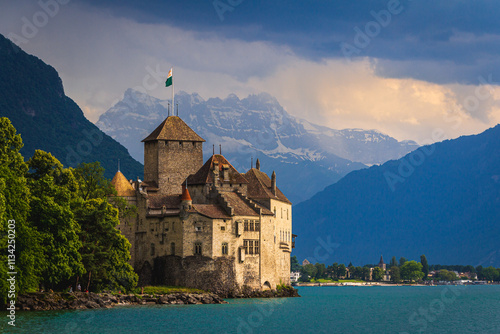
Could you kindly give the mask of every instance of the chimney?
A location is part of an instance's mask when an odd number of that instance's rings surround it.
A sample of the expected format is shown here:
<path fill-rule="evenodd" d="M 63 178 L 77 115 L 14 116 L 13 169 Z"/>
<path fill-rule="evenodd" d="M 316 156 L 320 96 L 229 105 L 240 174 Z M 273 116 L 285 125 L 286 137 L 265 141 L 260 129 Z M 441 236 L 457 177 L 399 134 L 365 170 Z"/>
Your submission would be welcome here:
<path fill-rule="evenodd" d="M 223 181 L 228 182 L 229 182 L 229 166 L 225 164 L 223 164 L 222 167 L 222 177 Z"/>
<path fill-rule="evenodd" d="M 257 157 L 256 164 L 256 169 L 260 171 L 260 162 L 258 158 Z"/>
<path fill-rule="evenodd" d="M 213 171 L 212 169 L 213 177 L 213 182 L 215 187 L 217 187 L 219 183 L 219 163 L 218 161 L 214 161 L 213 164 Z"/>
<path fill-rule="evenodd" d="M 275 195 L 276 197 L 276 175 L 275 171 L 273 171 L 271 179 L 271 190 L 274 196 Z"/>

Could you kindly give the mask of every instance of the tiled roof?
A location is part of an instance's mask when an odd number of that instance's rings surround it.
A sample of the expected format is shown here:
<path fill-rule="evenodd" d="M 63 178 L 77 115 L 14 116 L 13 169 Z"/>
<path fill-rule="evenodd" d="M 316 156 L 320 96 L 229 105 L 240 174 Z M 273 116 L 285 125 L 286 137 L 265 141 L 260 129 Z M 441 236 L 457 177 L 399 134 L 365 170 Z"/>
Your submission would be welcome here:
<path fill-rule="evenodd" d="M 192 206 L 198 213 L 208 217 L 210 218 L 219 219 L 229 219 L 232 217 L 227 214 L 223 208 L 217 205 L 211 204 L 196 204 Z"/>
<path fill-rule="evenodd" d="M 214 183 L 213 179 L 213 175 L 212 171 L 214 162 L 219 162 L 219 181 L 223 183 L 242 184 L 247 184 L 248 182 L 243 175 L 238 172 L 222 155 L 212 155 L 206 162 L 194 175 L 190 175 L 187 180 L 188 184 L 207 184 Z M 229 175 L 228 181 L 224 181 L 222 177 L 222 173 L 223 165 L 227 166 Z"/>
<path fill-rule="evenodd" d="M 263 172 L 252 167 L 248 172 L 244 174 L 245 178 L 249 181 L 247 195 L 251 200 L 252 198 L 259 199 L 277 199 L 286 203 L 291 204 L 291 203 L 281 191 L 276 186 L 276 196 L 272 194 L 271 187 L 271 180 L 266 173 Z"/>
<path fill-rule="evenodd" d="M 237 216 L 258 216 L 258 213 L 247 204 L 237 193 L 231 192 L 224 192 L 220 194 L 223 196 L 223 197 L 234 210 L 233 214 Z"/>
<path fill-rule="evenodd" d="M 111 183 L 115 188 L 117 192 L 117 196 L 127 197 L 131 197 L 136 195 L 135 191 L 130 183 L 123 174 L 119 171 L 118 171 L 113 178 L 111 182 Z"/>
<path fill-rule="evenodd" d="M 184 141 L 204 142 L 206 141 L 202 138 L 185 123 L 180 117 L 176 116 L 169 116 L 148 136 L 141 142 L 157 140 Z"/>
<path fill-rule="evenodd" d="M 178 209 L 180 206 L 181 200 L 181 196 L 179 195 L 150 195 L 148 196 L 149 204 L 149 208 L 161 208 L 164 206 L 168 209 Z"/>

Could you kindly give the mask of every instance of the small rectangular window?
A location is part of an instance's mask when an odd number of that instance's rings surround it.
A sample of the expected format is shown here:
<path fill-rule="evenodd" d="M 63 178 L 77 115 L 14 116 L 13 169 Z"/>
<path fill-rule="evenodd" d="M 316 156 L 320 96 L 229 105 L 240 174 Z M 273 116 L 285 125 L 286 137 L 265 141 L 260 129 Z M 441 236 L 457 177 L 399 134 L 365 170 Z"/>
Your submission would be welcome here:
<path fill-rule="evenodd" d="M 225 231 L 225 226 L 221 226 L 221 231 Z"/>
<path fill-rule="evenodd" d="M 195 255 L 202 255 L 202 246 L 201 242 L 195 242 Z"/>

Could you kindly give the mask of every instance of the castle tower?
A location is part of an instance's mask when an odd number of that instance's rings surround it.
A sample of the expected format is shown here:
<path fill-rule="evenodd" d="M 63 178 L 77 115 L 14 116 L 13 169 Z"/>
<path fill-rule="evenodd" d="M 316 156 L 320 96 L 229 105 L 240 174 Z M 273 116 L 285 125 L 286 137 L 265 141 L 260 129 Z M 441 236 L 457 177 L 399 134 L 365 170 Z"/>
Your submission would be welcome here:
<path fill-rule="evenodd" d="M 183 121 L 177 116 L 169 116 L 147 137 L 143 140 L 144 144 L 144 180 L 148 186 L 148 191 L 156 191 L 165 195 L 182 194 L 182 184 L 186 177 L 197 172 L 203 165 L 202 143 L 206 141 L 197 134 Z"/>

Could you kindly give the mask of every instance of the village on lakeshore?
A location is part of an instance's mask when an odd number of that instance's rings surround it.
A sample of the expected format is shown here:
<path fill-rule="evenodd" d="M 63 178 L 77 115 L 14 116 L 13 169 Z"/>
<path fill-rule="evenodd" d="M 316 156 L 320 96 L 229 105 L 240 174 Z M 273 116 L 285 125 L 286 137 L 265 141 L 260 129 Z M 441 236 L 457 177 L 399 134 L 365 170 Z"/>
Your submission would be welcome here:
<path fill-rule="evenodd" d="M 390 264 L 386 264 L 381 256 L 378 265 L 366 265 L 362 267 L 354 267 L 351 262 L 347 267 L 343 264 L 334 263 L 327 266 L 321 263 L 312 264 L 305 258 L 300 265 L 295 256 L 291 257 L 291 269 L 290 280 L 293 286 L 369 286 L 430 285 L 473 285 L 500 284 L 500 271 L 492 266 L 484 268 L 480 265 L 476 267 L 469 265 L 429 265 L 425 255 L 421 255 L 421 262 L 409 261 L 402 257 L 398 262 L 394 256 L 391 260 Z"/>

